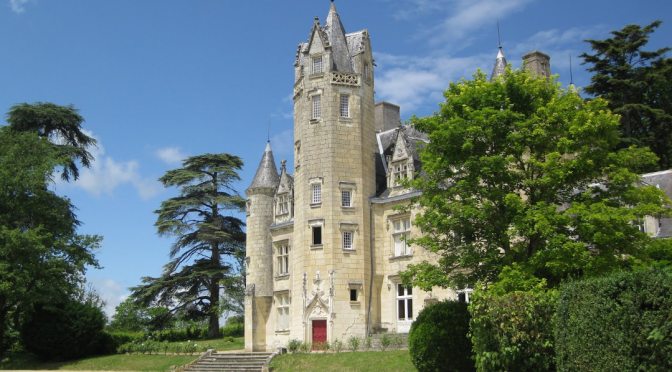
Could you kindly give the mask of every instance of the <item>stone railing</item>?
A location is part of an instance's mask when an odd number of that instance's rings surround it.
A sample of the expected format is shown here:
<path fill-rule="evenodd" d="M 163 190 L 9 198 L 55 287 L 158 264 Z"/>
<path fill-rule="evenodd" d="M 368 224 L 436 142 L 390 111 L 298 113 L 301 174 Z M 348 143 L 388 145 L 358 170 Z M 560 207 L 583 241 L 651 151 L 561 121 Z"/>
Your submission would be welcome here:
<path fill-rule="evenodd" d="M 356 86 L 360 86 L 360 75 L 351 73 L 343 72 L 333 72 L 331 76 L 331 84 L 337 85 Z"/>

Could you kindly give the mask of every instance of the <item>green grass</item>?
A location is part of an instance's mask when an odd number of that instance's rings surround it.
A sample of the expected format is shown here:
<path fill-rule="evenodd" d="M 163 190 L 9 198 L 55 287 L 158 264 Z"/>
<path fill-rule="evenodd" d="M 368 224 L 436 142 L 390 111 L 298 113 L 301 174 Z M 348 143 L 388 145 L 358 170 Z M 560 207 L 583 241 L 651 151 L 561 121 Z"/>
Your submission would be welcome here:
<path fill-rule="evenodd" d="M 191 355 L 165 355 L 161 353 L 157 355 L 113 355 L 92 357 L 76 361 L 60 362 L 40 362 L 33 356 L 26 353 L 6 355 L 0 363 L 0 370 L 84 370 L 127 371 L 169 371 L 172 366 L 181 366 L 192 362 L 203 353 L 198 352 Z M 235 338 L 233 343 L 226 342 L 222 339 L 192 341 L 200 345 L 207 344 L 219 351 L 224 351 L 244 349 L 244 337 Z"/>
<path fill-rule="evenodd" d="M 376 371 L 411 372 L 417 371 L 411 362 L 408 350 L 393 351 L 345 352 L 337 354 L 328 353 L 326 354 L 288 354 L 276 357 L 272 361 L 271 366 L 274 367 L 276 372 L 310 372 L 319 370 L 325 372 L 343 372 Z"/>

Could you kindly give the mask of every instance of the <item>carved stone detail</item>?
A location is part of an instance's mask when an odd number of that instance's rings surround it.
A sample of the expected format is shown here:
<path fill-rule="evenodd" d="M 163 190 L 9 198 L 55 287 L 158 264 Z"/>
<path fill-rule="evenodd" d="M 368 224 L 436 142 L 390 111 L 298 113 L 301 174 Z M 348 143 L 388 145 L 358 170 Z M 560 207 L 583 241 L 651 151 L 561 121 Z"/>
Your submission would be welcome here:
<path fill-rule="evenodd" d="M 341 85 L 356 86 L 360 86 L 359 74 L 355 74 L 343 72 L 333 72 L 331 82 L 333 84 Z"/>
<path fill-rule="evenodd" d="M 251 284 L 247 285 L 244 291 L 245 296 L 250 296 L 254 295 L 255 289 L 255 284 Z"/>

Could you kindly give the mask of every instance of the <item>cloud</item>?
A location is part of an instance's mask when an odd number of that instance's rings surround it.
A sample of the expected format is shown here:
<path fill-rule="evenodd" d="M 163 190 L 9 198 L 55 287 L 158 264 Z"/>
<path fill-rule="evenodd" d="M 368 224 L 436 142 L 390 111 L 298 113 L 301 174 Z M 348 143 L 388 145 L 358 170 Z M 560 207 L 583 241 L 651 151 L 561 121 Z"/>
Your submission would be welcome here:
<path fill-rule="evenodd" d="M 123 287 L 111 279 L 104 279 L 96 278 L 98 279 L 89 280 L 102 299 L 106 300 L 106 304 L 104 311 L 110 319 L 115 313 L 115 309 L 118 305 L 129 297 L 129 295 Z"/>
<path fill-rule="evenodd" d="M 181 165 L 183 160 L 188 157 L 188 156 L 181 151 L 178 147 L 168 147 L 164 148 L 156 150 L 156 155 L 162 160 L 169 165 Z"/>
<path fill-rule="evenodd" d="M 271 138 L 271 144 L 274 154 L 275 159 L 278 160 L 290 158 L 290 160 L 293 156 L 294 148 L 294 136 L 293 129 L 288 129 L 280 133 L 274 134 Z"/>
<path fill-rule="evenodd" d="M 95 136 L 92 132 L 84 130 L 85 134 L 98 140 L 98 146 L 88 149 L 95 159 L 92 163 L 90 168 L 80 167 L 80 176 L 78 180 L 71 183 L 72 187 L 78 187 L 96 196 L 104 194 L 112 194 L 113 190 L 119 186 L 125 184 L 132 184 L 137 190 L 139 195 L 142 199 L 146 200 L 160 193 L 163 189 L 158 181 L 145 178 L 142 177 L 139 170 L 140 166 L 136 160 L 132 160 L 123 162 L 117 161 L 111 157 L 105 155 L 105 150 L 100 139 Z M 63 182 L 57 182 L 58 185 L 63 185 Z"/>
<path fill-rule="evenodd" d="M 25 12 L 25 7 L 23 6 L 31 0 L 10 0 L 10 6 L 13 12 L 17 13 L 21 13 Z"/>

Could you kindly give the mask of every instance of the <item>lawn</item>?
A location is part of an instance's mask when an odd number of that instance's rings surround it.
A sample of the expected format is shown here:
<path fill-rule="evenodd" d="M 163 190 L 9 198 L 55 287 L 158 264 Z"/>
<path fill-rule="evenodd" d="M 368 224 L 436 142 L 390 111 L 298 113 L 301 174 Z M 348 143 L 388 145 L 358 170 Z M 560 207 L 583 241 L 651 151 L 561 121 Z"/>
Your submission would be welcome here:
<path fill-rule="evenodd" d="M 275 372 L 307 372 L 311 371 L 338 372 L 377 371 L 412 372 L 417 371 L 411 362 L 408 350 L 400 350 L 398 351 L 344 352 L 336 354 L 331 353 L 323 354 L 287 354 L 274 358 L 271 364 Z"/>
<path fill-rule="evenodd" d="M 132 355 L 112 355 L 92 357 L 76 361 L 60 362 L 40 362 L 30 355 L 25 353 L 6 355 L 0 363 L 0 370 L 90 370 L 123 371 L 168 371 L 173 366 L 179 366 L 187 364 L 195 360 L 201 353 L 190 355 L 166 355 L 162 353 L 151 355 L 136 354 Z M 222 339 L 204 340 L 193 341 L 201 346 L 204 344 L 219 351 L 244 349 L 244 337 L 234 338 L 234 343 L 226 342 Z"/>

